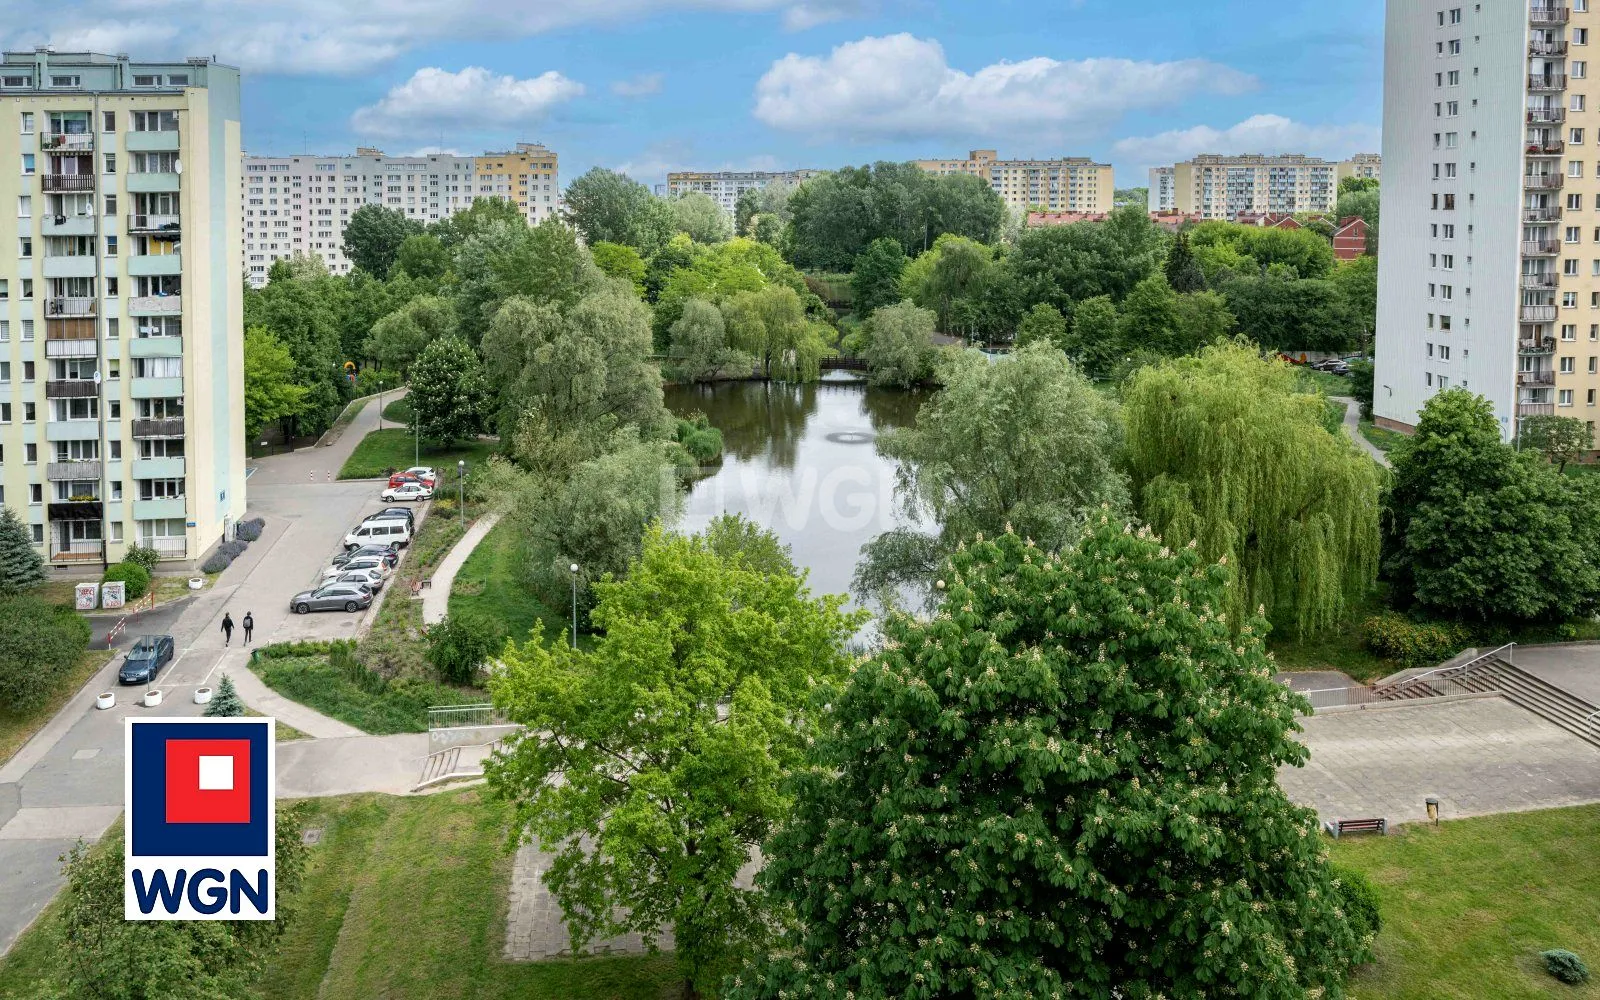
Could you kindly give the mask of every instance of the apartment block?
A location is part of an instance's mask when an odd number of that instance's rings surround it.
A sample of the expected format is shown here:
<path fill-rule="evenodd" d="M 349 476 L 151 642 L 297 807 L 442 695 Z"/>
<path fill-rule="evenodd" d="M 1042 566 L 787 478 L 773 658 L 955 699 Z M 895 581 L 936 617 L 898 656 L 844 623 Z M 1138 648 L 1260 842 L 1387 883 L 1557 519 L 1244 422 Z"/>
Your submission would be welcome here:
<path fill-rule="evenodd" d="M 820 175 L 824 171 L 812 169 L 798 169 L 787 171 L 681 171 L 669 173 L 666 186 L 657 185 L 657 195 L 675 196 L 693 192 L 708 195 L 731 215 L 735 213 L 738 200 L 746 191 L 763 189 L 775 183 L 792 186 Z"/>
<path fill-rule="evenodd" d="M 1260 215 L 1311 212 L 1332 213 L 1336 208 L 1338 180 L 1344 176 L 1378 176 L 1382 159 L 1376 154 L 1360 154 L 1348 161 L 1335 162 L 1298 154 L 1273 155 L 1247 154 L 1230 156 L 1204 154 L 1173 166 L 1173 210 L 1210 219 L 1233 220 L 1242 213 Z M 1152 188 L 1156 183 L 1156 174 L 1152 171 Z"/>
<path fill-rule="evenodd" d="M 1591 32 L 1600 27 L 1586 0 L 1576 0 L 1572 7 L 1514 4 L 1389 3 L 1386 36 L 1382 219 L 1374 411 L 1379 423 L 1402 430 L 1414 427 L 1420 409 L 1434 393 L 1457 385 L 1483 396 L 1493 404 L 1505 439 L 1513 439 L 1527 416 L 1557 414 L 1594 422 L 1600 381 L 1600 157 L 1587 155 L 1600 123 L 1588 117 L 1588 61 Z"/>
<path fill-rule="evenodd" d="M 319 256 L 333 274 L 347 274 L 352 266 L 343 253 L 343 230 L 353 212 L 366 204 L 383 205 L 427 225 L 444 219 L 482 199 L 499 198 L 515 202 L 531 225 L 555 216 L 560 208 L 559 163 L 557 154 L 542 145 L 520 142 L 513 150 L 473 156 L 439 154 L 409 157 L 385 155 L 380 149 L 360 147 L 353 156 L 245 156 L 240 192 L 243 203 L 242 245 L 249 282 L 258 287 L 265 283 L 272 261 L 300 254 Z"/>
<path fill-rule="evenodd" d="M 236 236 L 239 226 L 240 111 L 239 70 L 203 58 L 152 64 L 96 53 L 60 53 L 42 49 L 0 55 L 0 306 L 0 501 L 17 511 L 48 563 L 94 575 L 138 541 L 170 560 L 193 560 L 228 534 L 245 509 L 241 261 Z"/>
<path fill-rule="evenodd" d="M 1079 157 L 1043 160 L 1001 160 L 996 150 L 972 150 L 966 160 L 936 159 L 915 161 L 924 171 L 941 176 L 962 173 L 972 174 L 989 182 L 1011 209 L 1025 211 L 1102 213 L 1112 211 L 1115 187 L 1112 167 Z"/>
<path fill-rule="evenodd" d="M 1176 212 L 1175 167 L 1154 167 L 1149 170 L 1148 189 L 1148 210 L 1152 212 L 1167 213 Z"/>
<path fill-rule="evenodd" d="M 1340 181 L 1348 177 L 1381 180 L 1382 155 L 1373 153 L 1356 153 L 1348 160 L 1338 163 L 1337 176 Z"/>

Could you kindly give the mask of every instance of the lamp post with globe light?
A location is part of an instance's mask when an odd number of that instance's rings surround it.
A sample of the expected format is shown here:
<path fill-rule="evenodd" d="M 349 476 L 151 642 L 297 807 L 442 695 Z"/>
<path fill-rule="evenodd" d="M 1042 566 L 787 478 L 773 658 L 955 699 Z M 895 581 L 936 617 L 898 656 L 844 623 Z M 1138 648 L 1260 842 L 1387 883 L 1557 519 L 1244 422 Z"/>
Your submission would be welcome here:
<path fill-rule="evenodd" d="M 577 648 L 577 619 L 576 590 L 577 574 L 579 570 L 579 564 L 573 563 L 570 566 L 572 594 L 572 623 L 571 646 L 575 651 Z"/>

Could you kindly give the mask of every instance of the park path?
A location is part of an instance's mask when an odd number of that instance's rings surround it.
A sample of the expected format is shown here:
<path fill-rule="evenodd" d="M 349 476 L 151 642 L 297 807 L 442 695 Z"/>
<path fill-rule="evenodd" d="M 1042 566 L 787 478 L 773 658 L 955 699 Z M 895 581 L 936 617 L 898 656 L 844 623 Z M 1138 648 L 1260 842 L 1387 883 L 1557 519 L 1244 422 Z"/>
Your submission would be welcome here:
<path fill-rule="evenodd" d="M 1391 464 L 1384 452 L 1371 443 L 1361 432 L 1359 424 L 1360 404 L 1352 397 L 1328 397 L 1335 402 L 1344 403 L 1346 407 L 1343 423 L 1345 431 L 1353 441 L 1383 467 L 1390 468 Z"/>
<path fill-rule="evenodd" d="M 424 625 L 433 625 L 443 620 L 448 613 L 448 605 L 454 578 L 475 549 L 499 521 L 501 514 L 497 511 L 481 516 L 455 545 L 434 571 L 429 587 L 422 591 L 423 608 L 422 613 Z"/>
<path fill-rule="evenodd" d="M 336 481 L 339 471 L 365 436 L 379 427 L 382 407 L 406 396 L 406 390 L 399 389 L 370 400 L 334 443 L 326 447 L 311 447 L 247 463 L 250 486 L 308 483 L 324 483 Z M 399 426 L 390 421 L 384 421 L 385 426 Z"/>

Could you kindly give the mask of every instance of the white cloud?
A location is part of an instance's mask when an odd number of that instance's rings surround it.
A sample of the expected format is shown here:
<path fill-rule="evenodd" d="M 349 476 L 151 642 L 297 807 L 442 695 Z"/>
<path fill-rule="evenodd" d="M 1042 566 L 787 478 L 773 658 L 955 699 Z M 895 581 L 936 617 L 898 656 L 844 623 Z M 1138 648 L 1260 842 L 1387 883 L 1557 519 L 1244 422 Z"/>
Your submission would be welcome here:
<path fill-rule="evenodd" d="M 435 67 L 421 68 L 407 81 L 394 87 L 378 103 L 355 110 L 350 123 L 357 133 L 378 138 L 425 134 L 441 126 L 456 129 L 507 127 L 541 123 L 555 107 L 584 94 L 584 86 L 552 70 L 528 80 L 493 73 L 481 67 L 468 67 L 454 73 Z"/>
<path fill-rule="evenodd" d="M 1113 144 L 1113 153 L 1119 162 L 1131 162 L 1143 167 L 1175 163 L 1201 153 L 1235 154 L 1244 153 L 1297 153 L 1342 158 L 1359 151 L 1376 151 L 1380 146 L 1381 130 L 1376 126 L 1367 124 L 1315 125 L 1298 122 L 1278 115 L 1260 113 L 1225 130 L 1203 125 L 1142 137 L 1125 138 Z"/>
<path fill-rule="evenodd" d="M 624 23 L 657 15 L 684 12 L 779 14 L 792 30 L 862 11 L 870 0 L 543 0 L 533 3 L 498 0 L 402 0 L 375 5 L 369 0 L 80 0 L 8 0 L 0 45 L 9 51 L 49 43 L 61 50 L 127 51 L 149 59 L 210 55 L 253 73 L 352 75 L 367 72 L 412 49 L 448 41 L 502 41 L 587 25 Z M 49 29 L 15 28 L 11 25 L 49 25 Z"/>
<path fill-rule="evenodd" d="M 663 75 L 659 73 L 642 74 L 632 78 L 613 82 L 611 86 L 612 93 L 625 98 L 638 98 L 656 94 L 661 91 L 663 82 Z"/>
<path fill-rule="evenodd" d="M 1255 87 L 1255 77 L 1203 59 L 1157 62 L 1110 58 L 1062 61 L 1041 57 L 989 65 L 971 73 L 950 67 L 941 44 L 904 33 L 885 37 L 870 37 L 838 46 L 826 57 L 790 54 L 773 63 L 756 87 L 755 117 L 778 129 L 872 140 L 975 137 L 1050 137 L 1099 131 L 1129 110 L 1167 105 L 1197 93 L 1239 94 Z"/>

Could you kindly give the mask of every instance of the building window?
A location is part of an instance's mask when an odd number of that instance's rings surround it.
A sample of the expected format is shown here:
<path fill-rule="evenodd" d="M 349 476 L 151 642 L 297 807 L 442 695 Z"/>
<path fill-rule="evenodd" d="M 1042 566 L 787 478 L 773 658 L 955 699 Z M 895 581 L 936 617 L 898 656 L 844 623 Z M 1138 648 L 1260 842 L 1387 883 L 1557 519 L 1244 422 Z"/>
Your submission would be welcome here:
<path fill-rule="evenodd" d="M 114 133 L 116 130 L 116 115 L 114 111 L 103 111 L 102 131 L 106 133 Z"/>
<path fill-rule="evenodd" d="M 1576 341 L 1576 324 L 1562 324 L 1560 331 L 1560 336 L 1563 341 Z"/>
<path fill-rule="evenodd" d="M 1574 359 L 1570 356 L 1559 358 L 1559 370 L 1561 374 L 1571 374 L 1575 371 L 1574 364 Z"/>
<path fill-rule="evenodd" d="M 1558 391 L 1558 405 L 1568 407 L 1573 406 L 1573 390 L 1569 389 L 1563 389 Z"/>

